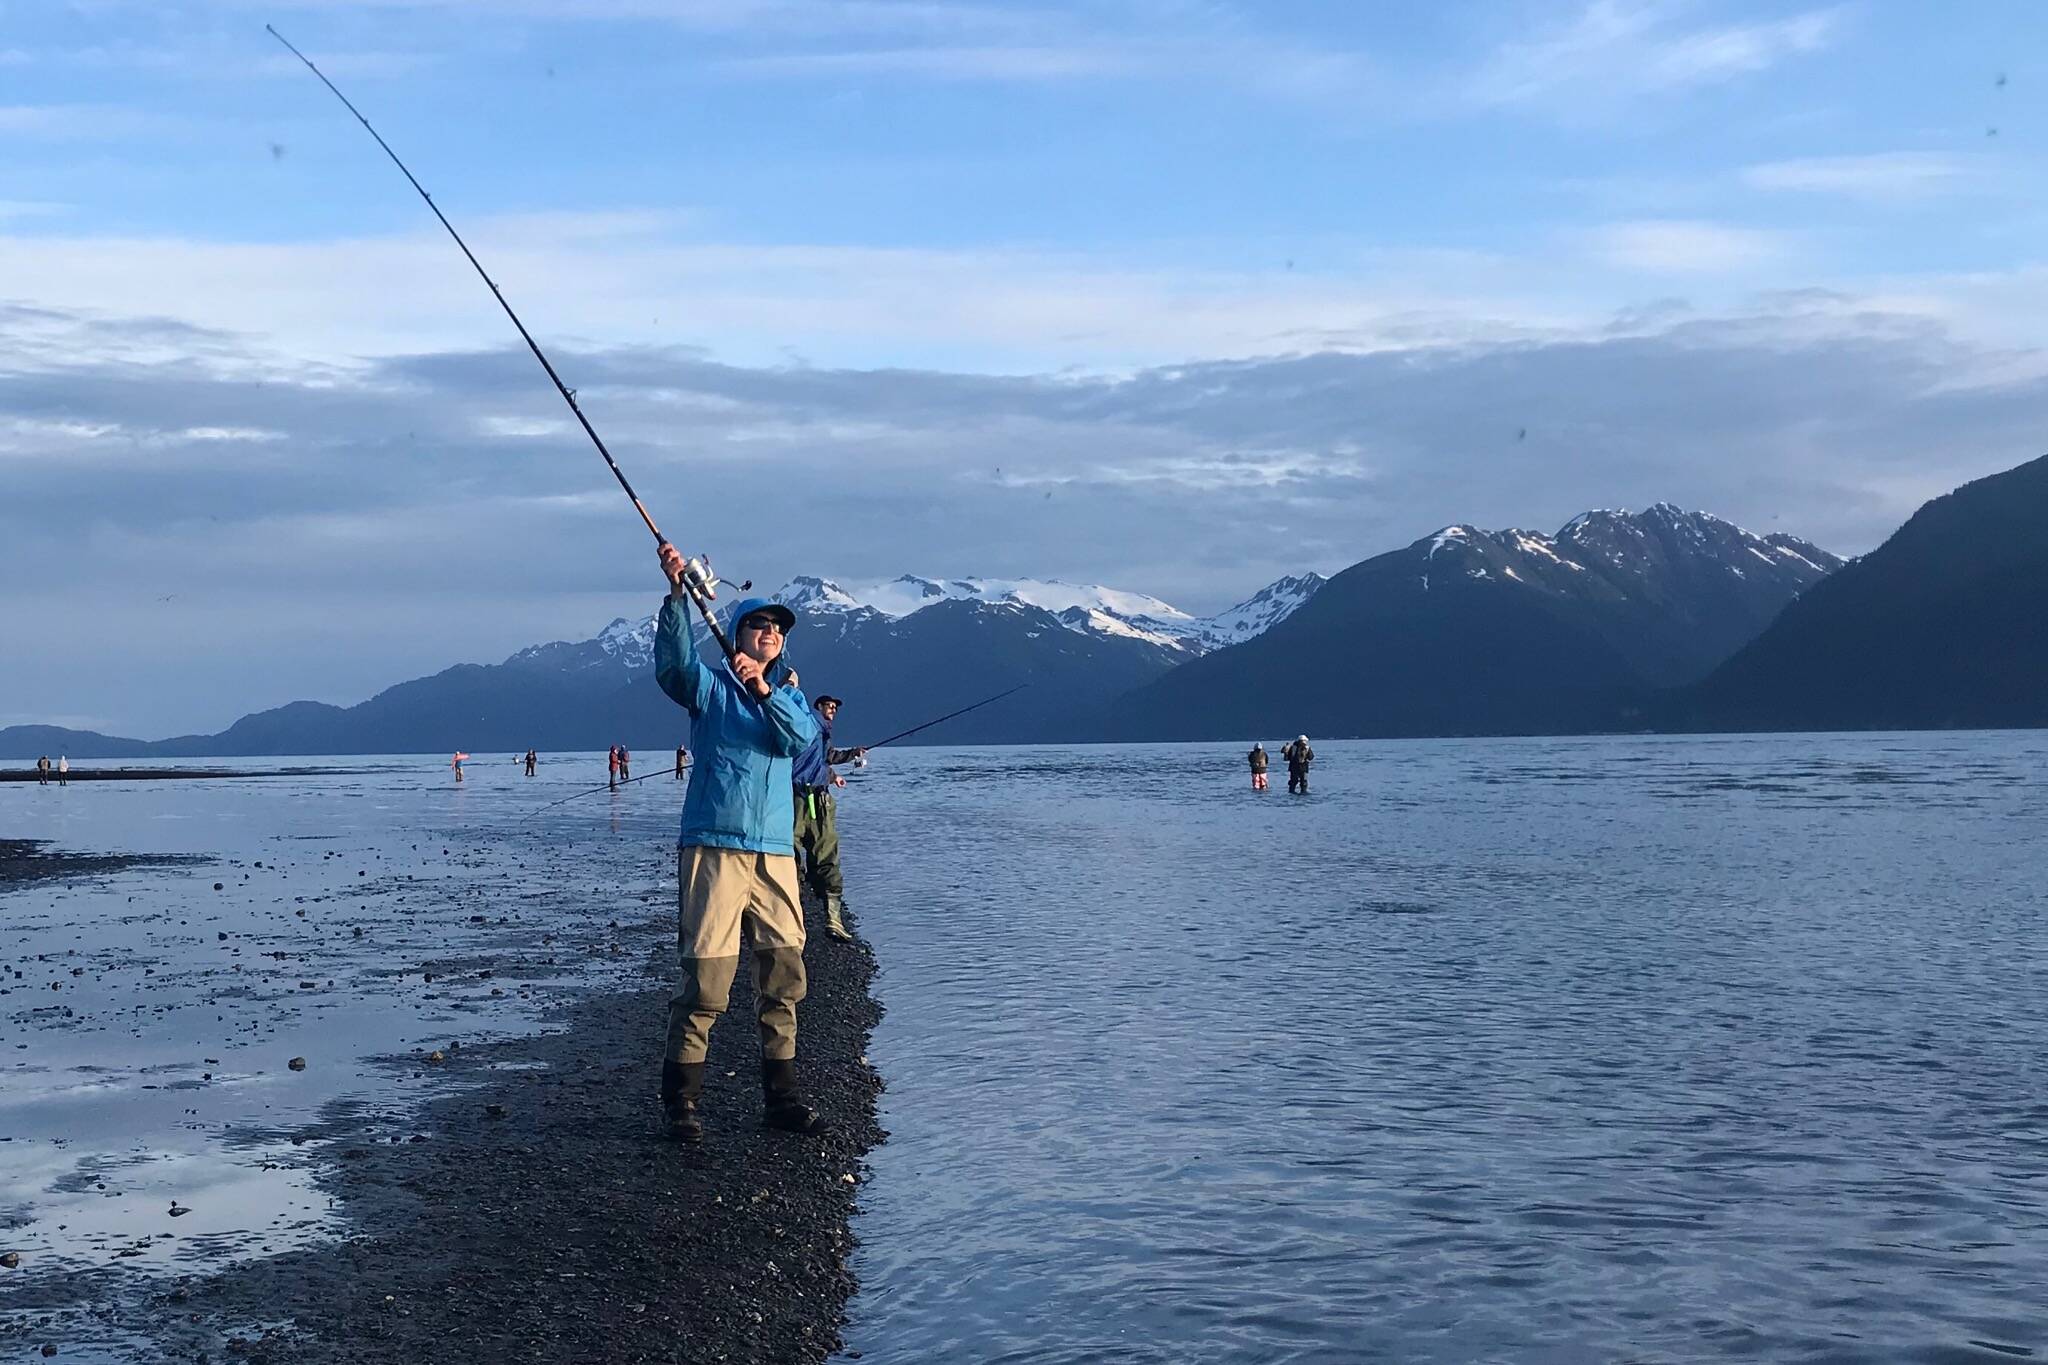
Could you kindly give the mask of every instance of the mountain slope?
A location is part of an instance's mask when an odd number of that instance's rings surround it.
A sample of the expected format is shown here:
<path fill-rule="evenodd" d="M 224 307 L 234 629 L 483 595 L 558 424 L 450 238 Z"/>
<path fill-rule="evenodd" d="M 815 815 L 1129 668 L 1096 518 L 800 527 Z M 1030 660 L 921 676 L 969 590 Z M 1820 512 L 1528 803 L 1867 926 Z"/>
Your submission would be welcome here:
<path fill-rule="evenodd" d="M 1194 661 L 1112 705 L 1104 733 L 1133 738 L 1224 738 L 1306 731 L 1333 736 L 1562 732 L 1604 727 L 1634 692 L 1698 678 L 1755 634 L 1788 602 L 1842 561 L 1793 537 L 1760 538 L 1717 518 L 1660 503 L 1641 513 L 1595 511 L 1574 519 L 1555 536 L 1454 526 L 1336 574 L 1309 602 L 1256 640 Z"/>
<path fill-rule="evenodd" d="M 1767 630 L 1702 682 L 1674 698 L 1658 719 L 1669 728 L 1748 729 L 1994 728 L 2048 725 L 2048 499 L 2048 456 L 1964 486 L 1925 505 L 1891 538 L 1794 602 Z"/>

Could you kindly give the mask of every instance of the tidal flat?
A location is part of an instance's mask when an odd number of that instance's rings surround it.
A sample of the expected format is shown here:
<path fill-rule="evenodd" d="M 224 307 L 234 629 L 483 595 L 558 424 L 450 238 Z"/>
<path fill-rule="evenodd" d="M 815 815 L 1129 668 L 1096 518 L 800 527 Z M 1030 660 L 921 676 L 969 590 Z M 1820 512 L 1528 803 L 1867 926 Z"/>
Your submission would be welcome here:
<path fill-rule="evenodd" d="M 538 807 L 589 783 L 581 765 L 557 759 L 536 780 L 474 766 L 464 785 L 420 761 L 395 759 L 341 770 L 213 782 L 16 788 L 10 824 L 49 842 L 24 854 L 124 848 L 0 892 L 0 1013 L 8 1039 L 0 1096 L 0 1345 L 77 1360 L 420 1360 L 672 1358 L 678 1349 L 734 1360 L 819 1360 L 833 1347 L 852 1282 L 844 1264 L 879 1082 L 862 1059 L 873 1007 L 866 952 L 814 937 L 805 1071 L 837 1134 L 813 1145 L 761 1129 L 745 977 L 716 1040 L 704 1146 L 693 1153 L 658 1140 L 653 1092 L 674 951 L 673 792 L 651 781 L 534 819 Z"/>

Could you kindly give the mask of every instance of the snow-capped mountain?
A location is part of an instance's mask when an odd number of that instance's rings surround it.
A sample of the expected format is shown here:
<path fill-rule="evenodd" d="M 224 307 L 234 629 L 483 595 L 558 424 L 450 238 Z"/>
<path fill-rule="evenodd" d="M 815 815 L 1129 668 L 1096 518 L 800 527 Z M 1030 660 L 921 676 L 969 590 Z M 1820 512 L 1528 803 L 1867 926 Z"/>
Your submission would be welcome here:
<path fill-rule="evenodd" d="M 506 658 L 505 666 L 569 674 L 611 672 L 624 678 L 651 666 L 655 621 L 651 615 L 638 621 L 617 617 L 592 639 L 576 642 L 559 641 L 527 647 Z"/>
<path fill-rule="evenodd" d="M 1200 637 L 1208 650 L 1244 642 L 1257 637 L 1286 619 L 1308 601 L 1327 581 L 1321 574 L 1309 573 L 1275 580 L 1246 601 L 1202 621 Z"/>
<path fill-rule="evenodd" d="M 1840 558 L 1789 535 L 1759 536 L 1720 518 L 1661 502 L 1640 512 L 1597 510 L 1575 517 L 1554 535 L 1453 525 L 1345 570 L 1270 630 L 1271 651 L 1221 650 L 1172 670 L 1118 703 L 1117 733 L 1153 739 L 1291 733 L 1376 734 L 1525 733 L 1633 724 L 1620 699 L 1697 680 L 1758 634 L 1795 598 L 1843 564 Z M 1314 684 L 1298 684 L 1273 672 L 1271 654 L 1315 660 Z"/>
<path fill-rule="evenodd" d="M 855 617 L 866 611 L 897 620 L 945 602 L 1024 605 L 1051 613 L 1065 629 L 1104 637 L 1136 640 L 1192 655 L 1255 637 L 1301 607 L 1326 580 L 1312 573 L 1280 579 L 1249 599 L 1213 617 L 1198 618 L 1150 595 L 1096 585 L 1032 579 L 936 579 L 907 575 L 879 583 L 850 585 L 812 576 L 798 576 L 773 595 L 812 618 Z"/>
<path fill-rule="evenodd" d="M 1843 559 L 1787 534 L 1761 537 L 1721 518 L 1659 502 L 1640 513 L 1599 509 L 1576 516 L 1553 537 L 1516 529 L 1491 532 L 1469 525 L 1450 525 L 1408 547 L 1418 559 L 1418 580 L 1424 591 L 1449 573 L 1483 581 L 1496 576 L 1547 591 L 1577 596 L 1606 594 L 1664 596 L 1685 588 L 1707 588 L 1738 596 L 1760 594 L 1772 600 L 1772 611 L 1782 606 L 1781 589 L 1796 592 L 1841 566 Z"/>

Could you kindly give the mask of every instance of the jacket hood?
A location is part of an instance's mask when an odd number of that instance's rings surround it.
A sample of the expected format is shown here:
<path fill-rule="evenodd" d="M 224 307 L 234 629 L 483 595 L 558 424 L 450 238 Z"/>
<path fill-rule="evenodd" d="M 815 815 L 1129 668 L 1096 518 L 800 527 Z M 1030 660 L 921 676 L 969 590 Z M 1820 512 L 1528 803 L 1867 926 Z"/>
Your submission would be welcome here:
<path fill-rule="evenodd" d="M 782 679 L 793 666 L 790 662 L 789 637 L 797 624 L 797 613 L 786 604 L 766 597 L 753 596 L 738 600 L 725 615 L 725 627 L 729 635 L 736 634 L 738 623 L 751 613 L 761 610 L 784 620 L 784 649 L 770 669 L 770 685 L 779 685 Z"/>

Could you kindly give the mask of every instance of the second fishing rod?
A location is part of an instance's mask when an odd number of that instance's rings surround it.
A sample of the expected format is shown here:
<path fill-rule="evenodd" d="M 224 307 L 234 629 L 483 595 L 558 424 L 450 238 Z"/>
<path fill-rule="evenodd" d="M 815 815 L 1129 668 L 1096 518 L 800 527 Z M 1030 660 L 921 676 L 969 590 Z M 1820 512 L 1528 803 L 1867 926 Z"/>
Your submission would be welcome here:
<path fill-rule="evenodd" d="M 367 119 L 316 65 L 270 24 L 265 30 L 300 60 L 357 119 L 424 201 L 492 293 L 608 467 L 660 548 L 670 546 L 596 429 L 579 405 L 575 390 L 566 385 L 531 333 L 434 199 Z M 708 557 L 683 557 L 682 586 L 729 664 L 736 659 L 736 648 L 709 608 L 718 582 L 710 568 Z"/>

